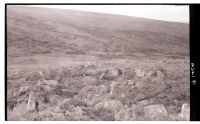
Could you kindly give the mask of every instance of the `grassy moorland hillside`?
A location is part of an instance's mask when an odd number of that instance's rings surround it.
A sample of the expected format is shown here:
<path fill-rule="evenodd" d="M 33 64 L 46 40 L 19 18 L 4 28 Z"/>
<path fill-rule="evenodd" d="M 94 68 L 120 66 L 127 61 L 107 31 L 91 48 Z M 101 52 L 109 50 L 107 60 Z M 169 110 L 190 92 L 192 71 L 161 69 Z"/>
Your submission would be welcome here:
<path fill-rule="evenodd" d="M 18 6 L 13 6 L 9 5 L 7 9 L 7 100 L 8 120 L 94 120 L 179 120 L 188 120 L 189 116 L 189 102 L 190 98 L 189 89 L 189 24 L 162 21 L 142 18 L 108 14 L 77 11 L 45 8 Z"/>
<path fill-rule="evenodd" d="M 21 7 L 8 6 L 7 14 L 8 38 L 8 56 L 21 56 L 43 54 L 76 54 L 102 55 L 111 54 L 121 56 L 127 55 L 130 56 L 138 55 L 142 54 L 150 56 L 156 55 L 181 57 L 189 55 L 189 29 L 188 24 L 169 22 L 140 18 L 117 15 L 105 14 L 87 12 L 53 9 L 29 7 Z"/>

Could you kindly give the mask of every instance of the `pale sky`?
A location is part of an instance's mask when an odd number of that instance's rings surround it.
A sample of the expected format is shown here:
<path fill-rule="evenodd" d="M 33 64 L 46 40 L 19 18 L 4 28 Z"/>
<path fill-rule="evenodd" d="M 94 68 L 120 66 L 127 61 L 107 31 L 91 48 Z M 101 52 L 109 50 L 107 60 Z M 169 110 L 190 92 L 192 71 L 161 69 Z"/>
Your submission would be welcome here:
<path fill-rule="evenodd" d="M 189 6 L 187 5 L 182 6 L 178 5 L 179 6 L 173 5 L 32 5 L 30 6 L 43 7 L 53 8 L 66 9 L 75 10 L 97 12 L 103 13 L 116 14 L 132 16 L 139 17 L 154 19 L 168 21 L 176 22 L 189 23 Z"/>

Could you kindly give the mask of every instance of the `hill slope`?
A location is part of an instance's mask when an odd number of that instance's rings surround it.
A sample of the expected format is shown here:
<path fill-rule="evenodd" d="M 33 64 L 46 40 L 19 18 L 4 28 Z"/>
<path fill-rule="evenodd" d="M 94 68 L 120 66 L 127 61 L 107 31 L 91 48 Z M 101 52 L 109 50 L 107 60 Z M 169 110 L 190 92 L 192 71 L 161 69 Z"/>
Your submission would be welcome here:
<path fill-rule="evenodd" d="M 132 56 L 140 54 L 149 55 L 159 55 L 188 56 L 189 52 L 189 24 L 169 22 L 148 19 L 117 15 L 86 12 L 55 9 L 45 8 L 8 6 L 7 11 L 7 26 L 8 30 L 7 35 L 8 41 L 8 56 L 21 56 L 43 54 L 56 54 L 54 55 L 76 54 L 105 55 L 108 53 L 114 55 L 121 55 L 123 56 L 127 55 Z"/>
<path fill-rule="evenodd" d="M 127 121 L 162 120 L 171 120 L 175 121 L 182 120 L 189 120 L 190 103 L 189 62 L 189 29 L 188 24 L 176 23 L 140 18 L 117 15 L 54 9 L 27 7 L 8 6 L 7 11 L 7 49 L 8 53 L 7 58 L 8 62 L 7 67 L 7 114 L 8 120 L 47 120 L 90 121 L 103 120 L 107 121 L 116 120 Z"/>

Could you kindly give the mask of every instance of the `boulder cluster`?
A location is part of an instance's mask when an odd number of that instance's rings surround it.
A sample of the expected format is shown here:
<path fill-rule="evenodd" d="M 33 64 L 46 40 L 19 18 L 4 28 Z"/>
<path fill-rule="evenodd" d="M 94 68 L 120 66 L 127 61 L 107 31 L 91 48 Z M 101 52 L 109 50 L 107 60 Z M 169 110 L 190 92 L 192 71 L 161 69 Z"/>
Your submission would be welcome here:
<path fill-rule="evenodd" d="M 127 80 L 126 78 L 124 70 L 116 68 L 111 68 L 98 71 L 99 70 L 94 71 L 93 67 L 86 70 L 83 66 L 72 71 L 70 70 L 57 72 L 52 74 L 48 74 L 53 78 L 46 78 L 40 71 L 41 78 L 35 78 L 29 77 L 28 80 L 37 79 L 36 83 L 32 85 L 21 86 L 18 91 L 13 92 L 13 98 L 17 99 L 17 103 L 11 102 L 9 104 L 13 104 L 12 111 L 19 110 L 20 105 L 26 104 L 26 111 L 31 114 L 36 114 L 33 120 L 103 120 L 108 121 L 113 120 L 124 121 L 147 120 L 155 121 L 166 120 L 189 120 L 189 114 L 190 109 L 189 104 L 185 103 L 180 106 L 181 110 L 179 113 L 169 113 L 168 108 L 165 104 L 156 102 L 156 95 L 165 91 L 168 87 L 165 75 L 161 71 L 157 70 L 158 71 L 139 69 L 133 69 Z"/>

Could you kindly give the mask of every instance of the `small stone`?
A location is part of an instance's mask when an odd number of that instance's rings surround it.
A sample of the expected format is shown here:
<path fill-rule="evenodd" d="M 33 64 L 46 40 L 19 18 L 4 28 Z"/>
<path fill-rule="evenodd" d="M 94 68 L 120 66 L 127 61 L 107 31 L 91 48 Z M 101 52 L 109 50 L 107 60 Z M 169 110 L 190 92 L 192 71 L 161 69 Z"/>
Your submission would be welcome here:
<path fill-rule="evenodd" d="M 112 95 L 115 87 L 120 83 L 117 81 L 112 81 L 112 83 L 110 85 L 110 95 Z"/>
<path fill-rule="evenodd" d="M 158 105 L 154 105 L 146 106 L 144 109 L 144 115 L 147 120 L 154 121 L 162 121 L 166 120 L 168 116 L 168 112 L 166 110 L 165 106 L 162 104 L 156 104 Z"/>
<path fill-rule="evenodd" d="M 128 80 L 128 85 L 134 85 L 136 83 L 134 81 L 130 80 Z"/>
<path fill-rule="evenodd" d="M 119 69 L 113 68 L 110 70 L 109 71 L 113 77 L 117 77 L 117 76 L 122 74 L 122 71 Z"/>
<path fill-rule="evenodd" d="M 135 72 L 138 77 L 144 77 L 145 75 L 145 71 L 141 69 L 136 69 Z"/>
<path fill-rule="evenodd" d="M 134 99 L 135 100 L 137 101 L 145 98 L 145 95 L 141 93 L 138 93 Z"/>
<path fill-rule="evenodd" d="M 146 77 L 151 78 L 154 73 L 154 72 L 150 70 L 151 71 L 146 72 Z"/>
<path fill-rule="evenodd" d="M 100 80 L 105 79 L 110 79 L 115 78 L 122 74 L 122 71 L 120 69 L 112 68 L 110 69 L 109 69 L 103 72 L 100 77 Z"/>
<path fill-rule="evenodd" d="M 46 84 L 52 87 L 56 87 L 58 83 L 58 81 L 54 80 L 45 80 L 45 84 Z"/>
<path fill-rule="evenodd" d="M 189 121 L 190 119 L 190 105 L 186 103 L 185 102 L 182 106 L 181 115 L 180 113 L 181 118 L 185 121 Z"/>
<path fill-rule="evenodd" d="M 30 86 L 25 86 L 21 87 L 19 91 L 19 95 L 22 95 L 26 93 L 27 91 L 28 93 L 29 87 Z"/>
<path fill-rule="evenodd" d="M 63 100 L 63 104 L 68 104 L 70 102 L 71 98 L 68 98 Z"/>
<path fill-rule="evenodd" d="M 114 115 L 116 121 L 136 121 L 137 120 L 137 116 L 136 112 L 138 112 L 134 109 L 136 108 L 127 108 L 122 110 L 121 110 L 116 113 L 115 116 Z"/>
<path fill-rule="evenodd" d="M 103 76 L 107 73 L 102 73 L 100 77 L 100 81 L 101 80 L 105 77 Z"/>
<path fill-rule="evenodd" d="M 135 88 L 136 86 L 138 90 L 139 88 L 139 90 L 142 89 L 147 86 L 146 82 L 144 81 L 139 81 L 141 80 L 137 81 L 135 84 Z"/>
<path fill-rule="evenodd" d="M 154 76 L 154 78 L 152 78 L 152 81 L 157 82 L 163 82 L 164 74 L 162 72 L 158 71 L 157 71 Z"/>
<path fill-rule="evenodd" d="M 164 76 L 164 75 L 161 71 L 157 71 L 157 75 L 159 78 L 163 78 Z"/>
<path fill-rule="evenodd" d="M 30 92 L 30 93 L 27 105 L 27 110 L 30 112 L 32 112 L 38 109 L 39 104 L 37 100 L 36 99 L 36 95 L 35 97 L 33 92 Z"/>
<path fill-rule="evenodd" d="M 84 115 L 84 112 L 81 107 L 77 106 L 78 107 L 72 107 L 64 113 L 65 118 L 68 120 L 75 121 L 88 120 L 89 118 L 88 117 Z"/>
<path fill-rule="evenodd" d="M 54 89 L 53 88 L 47 85 L 45 85 L 41 87 L 41 90 L 44 92 L 50 92 Z"/>
<path fill-rule="evenodd" d="M 170 118 L 167 120 L 172 121 L 182 121 L 182 119 L 179 115 L 178 117 L 178 114 L 169 114 L 168 118 Z"/>
<path fill-rule="evenodd" d="M 95 106 L 95 110 L 98 111 L 102 109 L 109 110 L 115 113 L 123 109 L 124 109 L 124 107 L 122 103 L 118 100 L 114 100 L 112 101 L 106 101 L 101 103 L 97 103 Z"/>
<path fill-rule="evenodd" d="M 19 92 L 18 91 L 14 91 L 12 95 L 13 97 L 17 97 L 19 94 Z"/>

